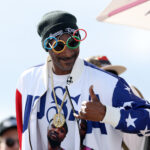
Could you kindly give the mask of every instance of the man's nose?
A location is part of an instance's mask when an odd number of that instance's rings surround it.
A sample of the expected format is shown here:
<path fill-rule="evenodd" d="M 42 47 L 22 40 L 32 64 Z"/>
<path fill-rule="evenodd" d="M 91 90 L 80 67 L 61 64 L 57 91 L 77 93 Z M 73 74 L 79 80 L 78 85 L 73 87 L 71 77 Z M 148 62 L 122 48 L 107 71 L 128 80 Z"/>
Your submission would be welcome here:
<path fill-rule="evenodd" d="M 58 133 L 59 129 L 60 128 L 55 128 L 54 132 L 57 133 Z"/>
<path fill-rule="evenodd" d="M 73 56 L 74 52 L 75 51 L 67 47 L 67 46 L 66 44 L 64 51 L 62 53 L 65 57 L 69 57 Z"/>

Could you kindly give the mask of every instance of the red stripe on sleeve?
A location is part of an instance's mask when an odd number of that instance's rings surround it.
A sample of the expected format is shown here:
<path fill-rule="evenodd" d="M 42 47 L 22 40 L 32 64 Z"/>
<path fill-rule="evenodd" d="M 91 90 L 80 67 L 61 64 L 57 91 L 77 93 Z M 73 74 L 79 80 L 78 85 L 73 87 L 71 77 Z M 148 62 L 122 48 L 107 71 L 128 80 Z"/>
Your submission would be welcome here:
<path fill-rule="evenodd" d="M 16 113 L 17 127 L 18 134 L 19 140 L 20 150 L 21 150 L 22 142 L 22 133 L 23 129 L 22 116 L 22 96 L 20 92 L 18 91 L 20 90 L 16 90 Z"/>

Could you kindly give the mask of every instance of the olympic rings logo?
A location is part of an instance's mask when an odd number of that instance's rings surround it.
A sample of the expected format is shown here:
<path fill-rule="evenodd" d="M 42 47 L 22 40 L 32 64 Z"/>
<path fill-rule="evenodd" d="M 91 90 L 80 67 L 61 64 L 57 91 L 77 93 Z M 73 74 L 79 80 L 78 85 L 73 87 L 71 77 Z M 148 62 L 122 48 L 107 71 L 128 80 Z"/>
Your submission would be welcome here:
<path fill-rule="evenodd" d="M 44 48 L 48 50 L 52 50 L 56 53 L 62 53 L 60 52 L 64 51 L 65 47 L 66 46 L 71 49 L 75 49 L 79 47 L 81 41 L 85 40 L 87 36 L 87 34 L 86 30 L 82 29 L 78 29 L 73 32 L 73 36 L 72 36 L 69 38 L 68 39 L 66 43 L 64 41 L 60 40 L 59 40 L 55 37 L 49 37 L 44 40 Z M 83 31 L 85 35 L 84 34 L 84 38 L 81 39 L 77 36 L 76 35 L 77 31 L 78 33 L 79 31 Z M 55 43 L 51 45 L 50 41 L 52 40 L 56 40 L 53 42 Z"/>
<path fill-rule="evenodd" d="M 74 38 L 74 40 L 78 41 L 82 41 L 86 39 L 87 35 L 87 34 L 86 30 L 82 29 L 78 29 L 74 31 L 73 36 L 74 37 L 76 33 L 80 30 L 84 32 L 85 34 L 84 38 L 79 40 Z"/>

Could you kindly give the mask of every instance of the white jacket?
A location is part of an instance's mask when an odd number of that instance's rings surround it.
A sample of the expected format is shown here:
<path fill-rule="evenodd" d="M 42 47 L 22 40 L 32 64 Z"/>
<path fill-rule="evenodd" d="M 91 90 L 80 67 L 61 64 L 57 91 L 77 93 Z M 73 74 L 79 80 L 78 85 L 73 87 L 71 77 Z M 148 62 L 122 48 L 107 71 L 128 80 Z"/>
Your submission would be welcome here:
<path fill-rule="evenodd" d="M 102 103 L 106 106 L 106 114 L 102 122 L 93 122 L 89 121 L 87 122 L 88 128 L 86 136 L 84 143 L 87 147 L 93 148 L 95 150 L 121 150 L 122 136 L 122 131 L 130 133 L 137 133 L 142 136 L 150 132 L 150 118 L 149 120 L 150 112 L 150 104 L 146 101 L 142 100 L 134 95 L 132 91 L 126 82 L 122 78 L 108 73 L 87 62 L 80 59 L 77 59 L 70 75 L 72 78 L 72 82 L 68 86 L 69 91 L 71 96 L 78 93 L 79 97 L 78 105 L 74 109 L 79 112 L 82 101 L 86 100 L 90 100 L 89 87 L 93 84 L 94 91 L 97 95 Z M 18 82 L 18 86 L 16 92 L 16 112 L 20 144 L 22 145 L 22 150 L 45 150 L 42 145 L 39 132 L 38 131 L 38 118 L 45 116 L 45 112 L 39 113 L 39 110 L 37 106 L 41 100 L 45 98 L 49 83 L 48 78 L 48 74 L 51 62 L 49 58 L 46 63 L 47 64 L 36 66 L 25 71 L 21 76 Z M 70 137 L 74 139 L 76 146 L 66 150 L 79 150 L 79 142 L 78 131 L 76 127 L 76 137 Z M 76 121 L 74 120 L 74 121 L 76 125 Z"/>

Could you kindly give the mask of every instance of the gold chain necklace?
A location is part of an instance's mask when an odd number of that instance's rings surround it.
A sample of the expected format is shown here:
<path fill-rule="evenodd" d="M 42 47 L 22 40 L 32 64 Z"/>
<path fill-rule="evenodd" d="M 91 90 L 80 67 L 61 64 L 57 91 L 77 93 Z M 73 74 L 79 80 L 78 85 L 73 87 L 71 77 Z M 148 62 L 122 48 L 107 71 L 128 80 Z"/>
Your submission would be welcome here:
<path fill-rule="evenodd" d="M 55 127 L 59 128 L 63 126 L 65 122 L 65 118 L 63 114 L 61 114 L 61 111 L 65 100 L 67 95 L 67 91 L 65 91 L 63 99 L 60 108 L 58 105 L 56 95 L 54 89 L 54 82 L 53 78 L 52 69 L 51 70 L 51 85 L 53 93 L 56 106 L 58 113 L 55 114 L 53 118 L 53 123 Z"/>

